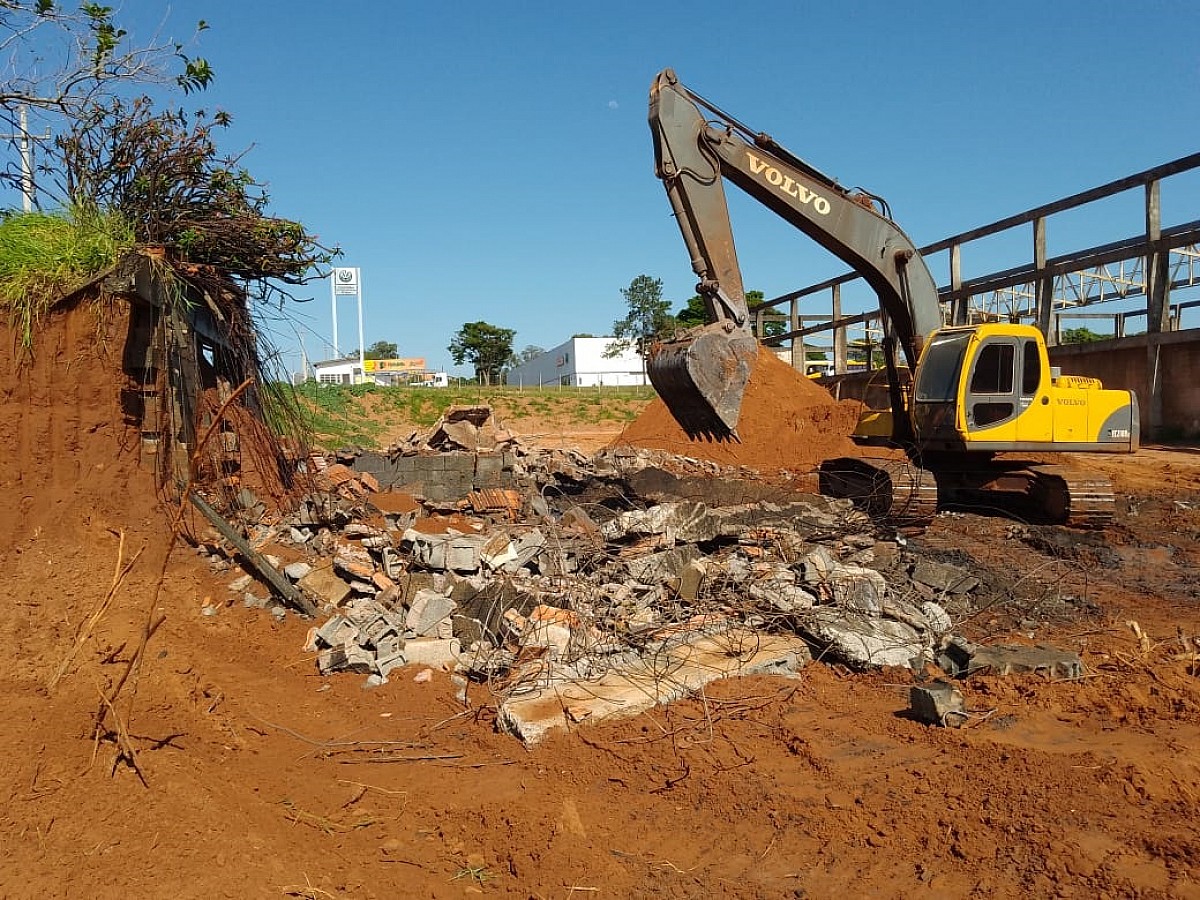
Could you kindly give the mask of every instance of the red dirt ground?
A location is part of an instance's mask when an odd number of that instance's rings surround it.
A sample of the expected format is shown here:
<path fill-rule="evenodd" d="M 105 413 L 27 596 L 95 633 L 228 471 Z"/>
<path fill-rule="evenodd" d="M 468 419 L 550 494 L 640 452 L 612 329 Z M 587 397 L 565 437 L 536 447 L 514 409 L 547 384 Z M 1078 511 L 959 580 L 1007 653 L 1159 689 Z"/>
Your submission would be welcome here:
<path fill-rule="evenodd" d="M 0 896 L 9 897 L 609 897 L 1200 897 L 1200 680 L 1179 639 L 1200 636 L 1200 453 L 1157 448 L 1126 460 L 1105 459 L 1124 498 L 1119 524 L 1104 536 L 1122 562 L 1114 570 L 1042 555 L 1015 539 L 1011 522 L 964 515 L 940 517 L 924 539 L 1031 582 L 1067 586 L 1102 608 L 1091 616 L 1044 619 L 1034 637 L 1081 651 L 1090 671 L 1084 681 L 1056 683 L 1036 678 L 974 679 L 965 686 L 969 707 L 993 713 L 960 731 L 924 727 L 902 716 L 911 675 L 898 670 L 863 677 L 813 664 L 794 682 L 754 679 L 718 683 L 705 696 L 623 722 L 579 728 L 530 751 L 492 729 L 489 697 L 476 688 L 466 714 L 445 674 L 421 685 L 405 675 L 365 692 L 361 676 L 320 677 L 302 647 L 308 625 L 225 602 L 227 581 L 185 547 L 175 549 L 156 597 L 168 525 L 119 408 L 121 322 L 100 329 L 86 310 L 50 321 L 31 360 L 0 345 L 0 569 L 4 574 L 0 750 Z M 167 618 L 150 642 L 140 677 L 117 698 L 148 784 L 115 758 L 112 740 L 92 741 L 100 685 L 110 685 L 130 660 L 150 603 Z M 125 561 L 141 554 L 73 667 L 53 691 L 46 684 L 112 583 L 122 532 Z M 222 605 L 217 616 L 199 615 L 206 597 Z M 364 751 L 389 740 L 387 758 Z M 970 627 L 1004 627 L 1001 615 Z"/>

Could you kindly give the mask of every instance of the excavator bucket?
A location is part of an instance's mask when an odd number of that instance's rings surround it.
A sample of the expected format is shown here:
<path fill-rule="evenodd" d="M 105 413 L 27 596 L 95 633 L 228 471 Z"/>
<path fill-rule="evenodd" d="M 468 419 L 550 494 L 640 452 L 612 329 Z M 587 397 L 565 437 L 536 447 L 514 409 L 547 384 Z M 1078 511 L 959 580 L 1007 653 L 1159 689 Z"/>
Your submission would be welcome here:
<path fill-rule="evenodd" d="M 694 330 L 682 339 L 658 344 L 651 349 L 648 362 L 648 371 L 651 382 L 675 419 L 690 437 L 720 440 L 738 439 L 737 428 L 743 396 L 757 356 L 757 341 L 752 335 L 740 330 L 730 333 L 726 327 L 718 323 Z"/>

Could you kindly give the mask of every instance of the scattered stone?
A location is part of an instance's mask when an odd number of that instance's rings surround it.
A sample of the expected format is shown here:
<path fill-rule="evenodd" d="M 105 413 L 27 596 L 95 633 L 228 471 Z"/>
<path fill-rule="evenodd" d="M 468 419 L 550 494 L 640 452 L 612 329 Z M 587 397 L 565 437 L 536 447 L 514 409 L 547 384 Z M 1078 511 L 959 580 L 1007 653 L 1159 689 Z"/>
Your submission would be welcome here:
<path fill-rule="evenodd" d="M 315 568 L 302 578 L 298 584 L 300 588 L 323 603 L 333 607 L 340 605 L 351 593 L 351 586 L 334 573 L 331 566 Z"/>
<path fill-rule="evenodd" d="M 305 562 L 299 561 L 290 564 L 283 569 L 284 574 L 294 582 L 299 582 L 312 571 L 312 566 Z"/>
<path fill-rule="evenodd" d="M 254 579 L 252 575 L 248 574 L 244 574 L 228 584 L 230 591 L 236 594 L 244 591 L 254 583 Z"/>
<path fill-rule="evenodd" d="M 914 718 L 927 724 L 955 727 L 961 726 L 967 717 L 963 695 L 960 690 L 948 681 L 939 680 L 925 685 L 915 685 L 910 688 L 910 712 Z"/>

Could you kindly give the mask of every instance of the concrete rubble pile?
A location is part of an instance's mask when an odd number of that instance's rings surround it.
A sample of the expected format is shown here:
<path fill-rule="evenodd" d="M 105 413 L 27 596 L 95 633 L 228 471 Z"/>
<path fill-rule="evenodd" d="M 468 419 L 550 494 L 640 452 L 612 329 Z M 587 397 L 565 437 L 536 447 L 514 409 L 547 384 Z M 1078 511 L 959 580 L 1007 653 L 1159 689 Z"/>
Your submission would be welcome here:
<path fill-rule="evenodd" d="M 756 672 L 788 674 L 812 658 L 857 669 L 937 663 L 950 673 L 970 672 L 977 648 L 953 634 L 952 610 L 967 609 L 979 581 L 958 567 L 914 555 L 901 538 L 879 532 L 869 519 L 846 502 L 761 484 L 709 463 L 623 447 L 590 457 L 572 451 L 532 451 L 491 424 L 486 406 L 451 410 L 424 441 L 414 436 L 384 455 L 349 450 L 314 462 L 316 488 L 287 520 L 249 526 L 256 544 L 274 543 L 302 558 L 282 570 L 329 618 L 310 631 L 308 644 L 322 673 L 356 672 L 378 686 L 406 665 L 452 672 L 465 699 L 472 684 L 486 684 L 500 701 L 500 723 L 529 743 L 568 722 L 631 712 L 693 692 L 713 678 Z"/>

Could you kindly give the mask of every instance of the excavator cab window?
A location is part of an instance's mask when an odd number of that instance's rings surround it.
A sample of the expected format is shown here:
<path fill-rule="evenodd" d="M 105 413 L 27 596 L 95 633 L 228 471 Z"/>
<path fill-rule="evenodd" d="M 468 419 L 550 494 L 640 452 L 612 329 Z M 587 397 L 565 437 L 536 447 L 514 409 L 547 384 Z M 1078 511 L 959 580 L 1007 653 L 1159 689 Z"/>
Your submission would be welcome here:
<path fill-rule="evenodd" d="M 953 402 L 956 397 L 964 354 L 971 336 L 969 331 L 935 335 L 926 349 L 918 370 L 918 378 L 915 395 L 917 402 Z"/>
<path fill-rule="evenodd" d="M 997 424 L 1011 418 L 1016 414 L 1015 379 L 1016 343 L 1009 341 L 990 341 L 984 343 L 976 355 L 969 385 L 969 394 L 967 400 L 967 419 L 969 428 L 982 428 Z"/>
<path fill-rule="evenodd" d="M 1031 399 L 1037 394 L 1041 380 L 1041 363 L 1039 349 L 1037 342 L 1032 340 L 1023 341 L 1023 355 L 1022 388 L 1021 395 L 1023 400 Z"/>

